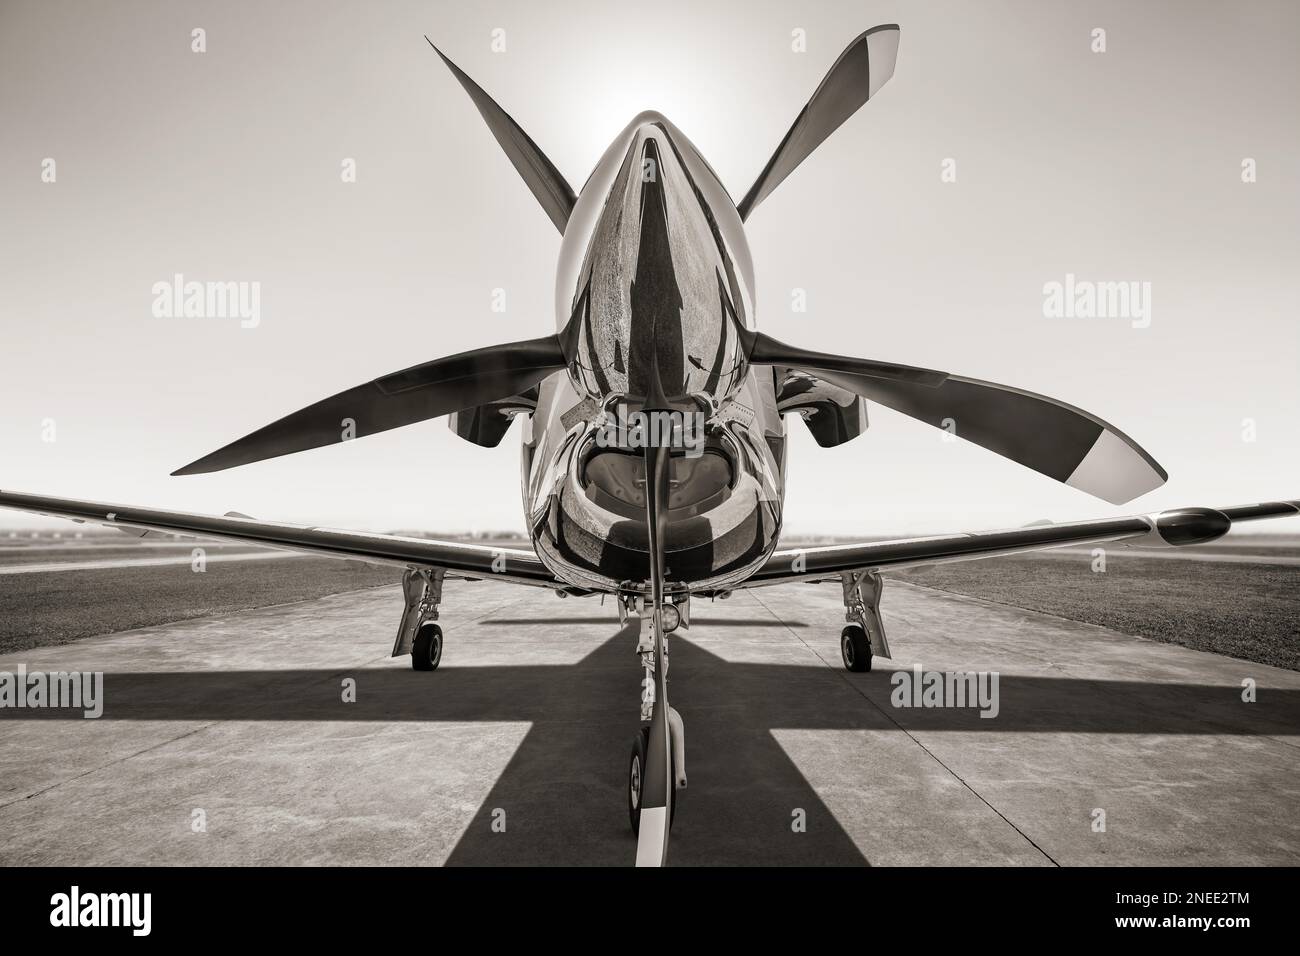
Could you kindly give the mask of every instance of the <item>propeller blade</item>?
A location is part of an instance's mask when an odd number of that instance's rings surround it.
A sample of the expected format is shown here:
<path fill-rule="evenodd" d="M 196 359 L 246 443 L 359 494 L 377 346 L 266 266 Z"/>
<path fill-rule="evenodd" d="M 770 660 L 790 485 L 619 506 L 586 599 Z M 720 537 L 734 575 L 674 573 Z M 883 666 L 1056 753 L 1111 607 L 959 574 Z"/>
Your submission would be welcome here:
<path fill-rule="evenodd" d="M 636 866 L 662 866 L 666 861 L 674 786 L 666 679 L 666 660 L 662 614 L 664 591 L 666 518 L 670 463 L 670 450 L 666 444 L 645 447 L 646 493 L 650 563 L 650 596 L 654 637 L 655 693 L 641 794 L 641 803 Z"/>
<path fill-rule="evenodd" d="M 576 200 L 575 193 L 556 168 L 530 137 L 519 126 L 488 94 L 436 47 L 426 35 L 426 40 L 447 66 L 471 98 L 498 143 L 561 234 L 565 231 L 568 219 Z"/>
<path fill-rule="evenodd" d="M 896 23 L 872 27 L 855 39 L 838 58 L 791 127 L 764 169 L 737 208 L 743 221 L 807 157 L 891 78 L 895 69 L 900 33 Z"/>
<path fill-rule="evenodd" d="M 923 380 L 889 379 L 851 371 L 852 359 L 843 359 L 833 368 L 824 363 L 808 369 L 827 381 L 894 410 L 947 431 L 1063 483 L 1114 504 L 1122 504 L 1161 486 L 1167 479 L 1167 473 L 1144 449 L 1117 428 L 1085 411 L 1054 399 L 1003 385 L 948 374 L 937 386 Z"/>
<path fill-rule="evenodd" d="M 354 387 L 293 413 L 172 473 L 182 475 L 207 473 L 332 444 L 404 426 L 520 394 L 567 365 L 560 337 L 554 334 L 540 338 L 496 345 L 438 359 Z"/>
<path fill-rule="evenodd" d="M 751 364 L 789 367 L 801 369 L 848 373 L 854 375 L 912 383 L 925 387 L 935 387 L 943 383 L 948 376 L 946 372 L 879 361 L 823 353 L 788 345 L 760 332 L 749 332 L 748 357 Z"/>

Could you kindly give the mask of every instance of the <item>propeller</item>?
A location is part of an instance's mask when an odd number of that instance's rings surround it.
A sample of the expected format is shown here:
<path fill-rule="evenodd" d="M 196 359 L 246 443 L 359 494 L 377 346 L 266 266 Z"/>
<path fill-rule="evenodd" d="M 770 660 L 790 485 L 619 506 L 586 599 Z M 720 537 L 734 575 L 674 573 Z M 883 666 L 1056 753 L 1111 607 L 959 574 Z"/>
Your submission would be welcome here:
<path fill-rule="evenodd" d="M 451 71 L 472 100 L 500 146 L 561 234 L 565 231 L 568 219 L 576 200 L 575 193 L 556 168 L 536 144 L 510 116 L 472 79 L 434 45 L 426 35 L 426 40 Z"/>
<path fill-rule="evenodd" d="M 323 446 L 511 398 L 521 394 L 567 364 L 563 334 L 494 346 L 431 361 L 375 380 L 340 393 L 294 413 L 173 472 L 174 476 L 206 473 Z M 576 199 L 572 189 L 542 151 L 506 112 L 426 37 L 425 38 L 467 92 L 502 149 L 562 235 Z"/>
<path fill-rule="evenodd" d="M 754 209 L 825 140 L 892 77 L 896 62 L 900 33 L 896 23 L 873 27 L 856 38 L 837 59 L 791 127 L 761 173 L 737 207 L 742 220 L 747 219 Z"/>
<path fill-rule="evenodd" d="M 756 332 L 750 359 L 753 364 L 783 366 L 805 371 L 860 396 L 965 439 L 1049 477 L 1114 504 L 1123 504 L 1164 484 L 1168 474 L 1144 449 L 1117 428 L 1085 411 L 1049 397 L 1003 385 L 925 369 L 813 352 L 789 346 Z"/>
<path fill-rule="evenodd" d="M 642 783 L 636 866 L 662 866 L 666 860 L 671 818 L 673 779 L 671 742 L 666 681 L 667 660 L 665 652 L 662 607 L 664 600 L 666 514 L 670 464 L 670 450 L 666 442 L 644 448 L 650 570 L 650 596 L 654 642 L 655 696 L 650 724 L 644 776 Z M 657 403 L 652 400 L 649 404 L 666 407 L 666 403 Z"/>
<path fill-rule="evenodd" d="M 441 358 L 388 375 L 337 394 L 291 414 L 171 473 L 176 476 L 208 473 L 381 432 L 518 395 L 567 365 L 562 337 L 554 334 L 539 338 L 491 346 Z"/>
<path fill-rule="evenodd" d="M 934 370 L 874 360 L 863 359 L 818 352 L 786 344 L 760 332 L 746 330 L 748 357 L 751 364 L 781 366 L 843 372 L 858 376 L 912 383 L 925 387 L 936 387 L 947 379 L 947 373 Z"/>

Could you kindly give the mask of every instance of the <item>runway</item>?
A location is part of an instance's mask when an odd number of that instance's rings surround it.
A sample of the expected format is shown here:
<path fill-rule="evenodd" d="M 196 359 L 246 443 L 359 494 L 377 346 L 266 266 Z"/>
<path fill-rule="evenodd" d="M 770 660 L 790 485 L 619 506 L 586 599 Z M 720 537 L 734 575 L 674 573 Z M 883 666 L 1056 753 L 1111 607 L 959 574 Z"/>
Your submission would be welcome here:
<path fill-rule="evenodd" d="M 160 567 L 192 565 L 194 559 L 188 553 L 182 556 L 143 558 L 121 558 L 75 561 L 46 562 L 0 565 L 0 575 L 67 572 L 106 569 Z M 257 551 L 244 553 L 230 554 L 215 553 L 204 557 L 204 563 L 215 563 L 269 560 L 279 560 L 303 556 L 281 551 Z"/>
<path fill-rule="evenodd" d="M 426 675 L 388 657 L 401 605 L 399 588 L 378 588 L 133 631 L 0 657 L 0 671 L 104 671 L 106 704 L 98 721 L 65 711 L 0 710 L 0 864 L 631 864 L 635 847 L 626 818 L 624 774 L 638 710 L 639 679 L 632 630 L 619 628 L 612 605 L 487 582 L 448 582 L 441 620 L 447 643 L 440 670 Z M 894 657 L 868 674 L 848 674 L 839 662 L 838 638 L 843 618 L 838 586 L 797 584 L 738 593 L 725 603 L 696 602 L 691 628 L 671 640 L 670 693 L 686 722 L 689 789 L 681 793 L 669 856 L 671 864 L 848 865 L 947 864 L 1296 864 L 1300 854 L 1300 675 L 933 590 L 889 582 L 883 606 Z M 905 709 L 892 706 L 890 673 L 918 663 L 927 670 L 998 671 L 1000 713 L 985 720 L 973 709 Z M 1244 678 L 1258 686 L 1254 704 L 1241 700 Z M 346 680 L 355 680 L 356 702 L 343 702 Z"/>
<path fill-rule="evenodd" d="M 1257 565 L 1263 563 L 1288 567 L 1300 567 L 1300 556 L 1289 554 L 1271 554 L 1256 547 L 1249 553 L 1236 554 L 1224 548 L 1216 551 L 1184 548 L 1158 550 L 1130 548 L 1113 549 L 1108 555 L 1109 559 L 1122 561 L 1125 557 L 1199 561 L 1203 562 Z M 1061 548 L 1042 552 L 1043 557 L 1091 555 L 1091 549 Z"/>

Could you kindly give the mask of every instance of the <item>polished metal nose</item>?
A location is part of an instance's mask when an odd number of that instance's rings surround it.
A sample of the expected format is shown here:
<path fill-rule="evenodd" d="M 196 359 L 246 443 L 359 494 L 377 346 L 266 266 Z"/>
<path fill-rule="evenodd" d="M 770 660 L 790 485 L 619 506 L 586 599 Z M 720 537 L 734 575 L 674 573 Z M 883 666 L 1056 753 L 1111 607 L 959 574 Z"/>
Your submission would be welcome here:
<path fill-rule="evenodd" d="M 641 150 L 641 168 L 640 219 L 635 270 L 630 292 L 629 391 L 644 397 L 647 408 L 668 408 L 670 397 L 681 397 L 685 390 L 685 365 L 682 320 L 682 299 L 675 270 L 668 228 L 667 202 L 660 173 L 661 155 L 655 138 L 647 136 Z"/>

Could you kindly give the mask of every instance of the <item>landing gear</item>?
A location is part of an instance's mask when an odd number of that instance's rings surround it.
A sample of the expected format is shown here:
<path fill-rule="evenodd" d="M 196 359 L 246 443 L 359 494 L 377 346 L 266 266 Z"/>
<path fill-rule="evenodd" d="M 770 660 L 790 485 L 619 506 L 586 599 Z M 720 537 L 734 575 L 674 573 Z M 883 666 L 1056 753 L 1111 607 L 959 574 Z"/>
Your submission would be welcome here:
<path fill-rule="evenodd" d="M 641 810 L 641 792 L 645 774 L 650 732 L 649 727 L 643 727 L 634 738 L 629 766 L 628 783 L 628 806 L 631 829 L 634 834 L 639 834 L 639 829 Z M 669 822 L 670 828 L 675 817 L 676 788 L 674 788 L 670 799 Z M 678 770 L 674 760 L 674 777 Z"/>
<path fill-rule="evenodd" d="M 403 576 L 403 586 L 405 605 L 392 653 L 393 657 L 411 654 L 412 669 L 418 671 L 434 671 L 441 661 L 443 645 L 442 629 L 436 623 L 445 573 L 442 569 L 412 569 L 406 570 Z"/>
<path fill-rule="evenodd" d="M 642 596 L 628 595 L 620 599 L 620 614 L 625 618 L 640 611 L 642 623 L 637 651 L 642 672 L 640 717 L 645 724 L 634 738 L 628 772 L 628 799 L 629 819 L 633 833 L 639 835 L 642 801 L 647 773 L 651 726 L 656 717 L 656 703 L 659 685 L 655 647 L 661 646 L 665 678 L 669 661 L 666 633 L 658 643 L 654 638 L 655 620 L 653 610 Z M 686 789 L 684 730 L 682 718 L 675 708 L 667 706 L 667 718 L 669 765 L 671 783 L 668 806 L 668 825 L 670 829 L 675 816 L 676 790 Z M 665 627 L 665 632 L 672 630 L 689 619 L 689 595 L 679 595 L 675 604 L 661 605 L 661 619 L 666 616 L 675 622 L 673 628 Z M 662 615 L 662 608 L 672 608 L 671 615 Z"/>
<path fill-rule="evenodd" d="M 852 672 L 870 672 L 874 655 L 889 659 L 890 653 L 879 608 L 884 580 L 876 570 L 841 574 L 843 597 L 848 625 L 841 632 L 841 651 L 845 667 Z"/>
<path fill-rule="evenodd" d="M 851 672 L 866 672 L 871 670 L 872 662 L 872 651 L 869 639 L 865 631 L 860 625 L 851 624 L 843 628 L 841 635 L 841 645 L 842 657 L 845 667 Z"/>
<path fill-rule="evenodd" d="M 647 505 L 648 550 L 650 558 L 649 589 L 642 606 L 644 647 L 637 646 L 648 678 L 643 682 L 642 717 L 649 711 L 641 764 L 645 771 L 639 776 L 636 861 L 638 866 L 663 866 L 666 860 L 671 817 L 681 766 L 674 767 L 674 745 L 681 747 L 681 736 L 673 734 L 666 679 L 669 664 L 667 654 L 666 631 L 680 623 L 676 615 L 665 613 L 665 532 L 670 472 L 669 449 L 666 444 L 647 445 L 645 452 L 645 494 Z M 668 408 L 660 392 L 645 403 L 652 408 Z"/>
<path fill-rule="evenodd" d="M 428 622 L 422 625 L 413 642 L 411 654 L 413 669 L 419 671 L 429 671 L 436 670 L 440 662 L 443 644 L 442 630 L 438 624 L 432 622 Z"/>

